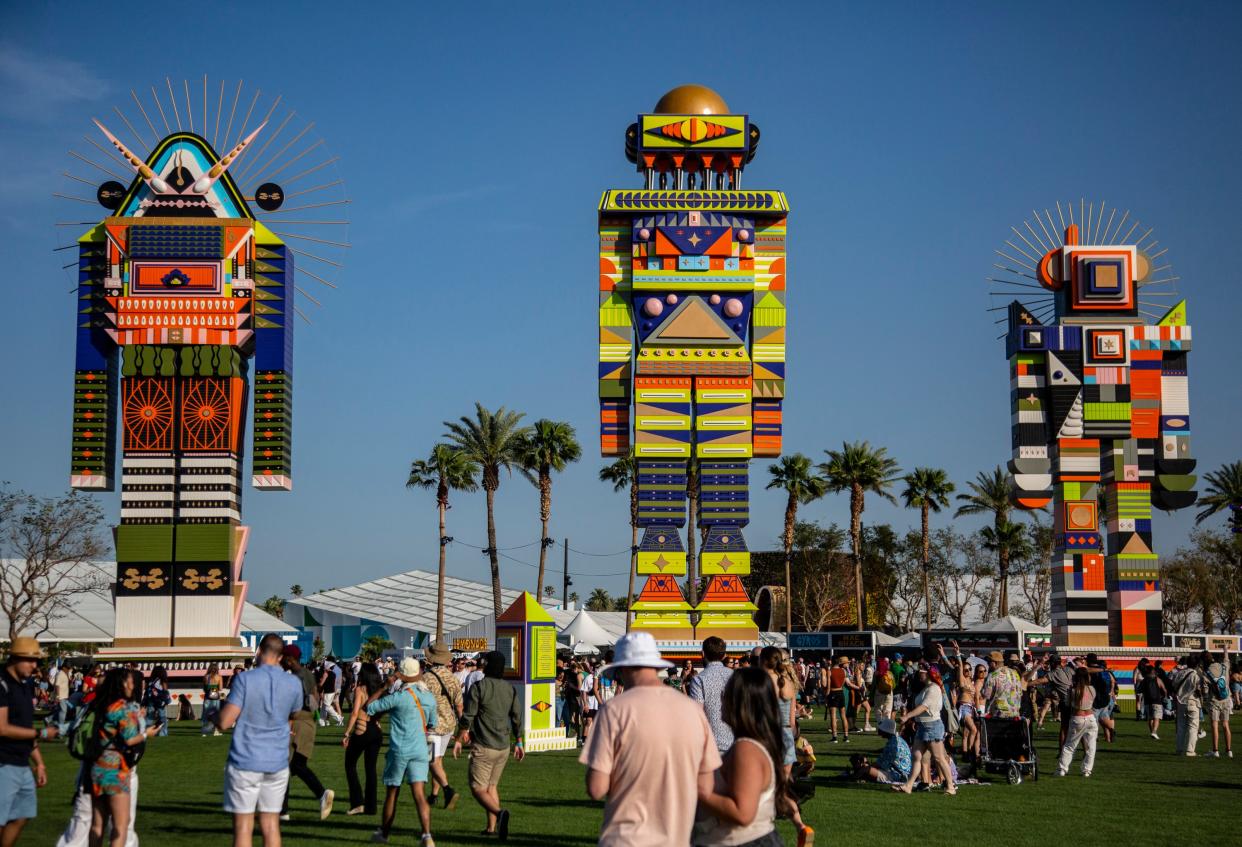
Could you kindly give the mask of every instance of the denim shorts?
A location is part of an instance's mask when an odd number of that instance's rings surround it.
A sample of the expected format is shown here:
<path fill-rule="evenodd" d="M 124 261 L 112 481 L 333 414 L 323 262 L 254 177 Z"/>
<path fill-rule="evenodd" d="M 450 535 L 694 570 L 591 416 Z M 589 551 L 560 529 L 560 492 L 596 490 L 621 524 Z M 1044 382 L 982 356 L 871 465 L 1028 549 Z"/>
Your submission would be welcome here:
<path fill-rule="evenodd" d="M 782 764 L 786 766 L 792 765 L 796 761 L 795 738 L 793 730 L 788 727 L 782 727 L 782 733 L 784 744 L 784 754 Z"/>
<path fill-rule="evenodd" d="M 0 768 L 0 826 L 15 820 L 35 818 L 37 813 L 36 788 L 33 772 L 28 765 L 16 765 L 2 764 Z"/>
<path fill-rule="evenodd" d="M 916 740 L 927 742 L 943 742 L 945 734 L 944 724 L 940 719 L 935 721 L 926 723 L 916 721 Z"/>

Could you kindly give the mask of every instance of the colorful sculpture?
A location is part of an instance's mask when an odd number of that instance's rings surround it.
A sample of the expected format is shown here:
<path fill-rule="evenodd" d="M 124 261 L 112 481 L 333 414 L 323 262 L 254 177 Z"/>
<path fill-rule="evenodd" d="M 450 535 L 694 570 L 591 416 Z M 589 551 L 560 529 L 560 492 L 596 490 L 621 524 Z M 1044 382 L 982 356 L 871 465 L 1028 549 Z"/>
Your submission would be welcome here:
<path fill-rule="evenodd" d="M 241 571 L 249 530 L 241 524 L 241 498 L 250 367 L 254 368 L 252 483 L 259 491 L 291 490 L 291 406 L 295 260 L 285 240 L 255 218 L 250 202 L 271 213 L 283 204 L 283 188 L 269 181 L 245 197 L 233 175 L 251 164 L 250 177 L 272 171 L 272 165 L 253 161 L 267 122 L 244 124 L 222 156 L 209 141 L 205 79 L 201 133 L 176 129 L 159 139 L 147 154 L 139 155 L 99 122 L 112 163 L 124 161 L 136 174 L 127 186 L 107 181 L 96 196 L 111 213 L 78 239 L 77 333 L 71 486 L 90 491 L 113 491 L 118 434 L 121 459 L 121 520 L 116 529 L 115 640 L 108 656 L 225 658 L 240 653 L 237 634 L 246 591 Z M 187 82 L 185 116 L 193 122 Z M 230 115 L 225 144 L 234 126 Z"/>
<path fill-rule="evenodd" d="M 647 630 L 663 642 L 688 642 L 716 634 L 735 645 L 757 642 L 754 608 L 739 578 L 751 570 L 743 529 L 749 521 L 749 459 L 780 455 L 785 348 L 785 253 L 786 197 L 778 191 L 742 190 L 742 173 L 756 153 L 760 130 L 744 114 L 732 114 L 718 94 L 701 86 L 685 85 L 666 93 L 650 114 L 641 114 L 626 134 L 627 156 L 644 178 L 644 188 L 605 191 L 600 206 L 600 357 L 601 453 L 607 457 L 634 454 L 639 464 L 639 524 L 645 529 L 637 557 L 637 570 L 647 581 L 634 605 L 633 629 Z M 697 461 L 700 482 L 699 527 L 705 535 L 698 574 L 711 577 L 697 608 L 697 627 L 676 578 L 687 574 L 687 557 L 680 533 L 686 522 L 688 462 Z"/>
<path fill-rule="evenodd" d="M 496 649 L 506 656 L 505 678 L 514 685 L 522 706 L 523 716 L 523 740 L 526 753 L 577 748 L 577 739 L 563 727 L 558 727 L 555 711 L 556 693 L 557 628 L 553 618 L 529 592 L 524 593 L 496 619 L 495 636 Z"/>
<path fill-rule="evenodd" d="M 1148 230 L 1133 242 L 1137 222 L 1122 236 L 1129 212 L 1114 225 L 1116 210 L 1104 221 L 1105 209 L 1082 205 L 1077 223 L 1071 205 L 1063 239 L 1055 240 L 1051 213 L 1013 231 L 1025 246 L 1009 241 L 1000 268 L 1014 274 L 992 282 L 1041 290 L 1040 306 L 1030 308 L 1015 300 L 1007 306 L 1007 350 L 1011 372 L 1013 502 L 1021 509 L 1040 509 L 1053 504 L 1055 541 L 1051 596 L 1054 645 L 1068 647 L 1159 647 L 1163 642 L 1158 556 L 1153 543 L 1151 508 L 1182 509 L 1195 502 L 1186 363 L 1191 340 L 1184 299 L 1169 307 L 1175 292 L 1158 289 L 1176 282 Z"/>

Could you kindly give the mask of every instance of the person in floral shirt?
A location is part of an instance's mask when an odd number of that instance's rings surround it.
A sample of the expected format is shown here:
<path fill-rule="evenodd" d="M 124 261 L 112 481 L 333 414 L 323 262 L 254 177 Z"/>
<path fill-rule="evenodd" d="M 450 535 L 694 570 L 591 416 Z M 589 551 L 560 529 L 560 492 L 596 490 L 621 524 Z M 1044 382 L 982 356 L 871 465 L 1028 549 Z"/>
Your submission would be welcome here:
<path fill-rule="evenodd" d="M 1014 718 L 1020 717 L 1021 702 L 1023 689 L 1022 680 L 1018 672 L 1004 663 L 1004 658 L 1001 652 L 992 650 L 988 658 L 989 673 L 984 684 L 983 695 L 987 708 L 987 714 L 991 716 Z"/>
<path fill-rule="evenodd" d="M 896 731 L 896 724 L 890 717 L 878 722 L 877 730 L 881 736 L 887 737 L 887 741 L 876 762 L 875 770 L 879 771 L 877 778 L 880 782 L 902 783 L 909 777 L 912 766 L 912 757 L 909 745 Z"/>
<path fill-rule="evenodd" d="M 129 826 L 130 810 L 130 775 L 136 760 L 135 749 L 158 731 L 158 727 L 153 725 L 144 731 L 142 708 L 134 699 L 134 676 L 123 667 L 109 670 L 97 690 L 92 707 L 97 711 L 96 725 L 101 752 L 92 764 L 90 777 L 93 799 L 91 834 L 93 843 L 101 843 L 108 821 L 112 821 L 112 846 L 124 845 Z"/>

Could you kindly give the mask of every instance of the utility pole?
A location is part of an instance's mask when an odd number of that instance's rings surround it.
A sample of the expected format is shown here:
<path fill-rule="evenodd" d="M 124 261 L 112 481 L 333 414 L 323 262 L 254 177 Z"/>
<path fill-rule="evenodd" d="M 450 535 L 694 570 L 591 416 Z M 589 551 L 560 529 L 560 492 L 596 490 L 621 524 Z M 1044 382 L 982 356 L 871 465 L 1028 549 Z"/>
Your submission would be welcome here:
<path fill-rule="evenodd" d="M 563 606 L 568 609 L 569 588 L 573 583 L 568 572 L 568 540 L 566 537 L 563 541 Z"/>

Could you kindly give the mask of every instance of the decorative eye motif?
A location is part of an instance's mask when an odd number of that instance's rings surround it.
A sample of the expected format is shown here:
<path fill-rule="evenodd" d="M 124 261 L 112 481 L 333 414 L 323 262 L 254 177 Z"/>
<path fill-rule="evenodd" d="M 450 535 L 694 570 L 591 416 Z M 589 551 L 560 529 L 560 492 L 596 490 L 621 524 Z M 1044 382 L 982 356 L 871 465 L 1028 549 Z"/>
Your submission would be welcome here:
<path fill-rule="evenodd" d="M 119 206 L 124 196 L 125 190 L 124 186 L 117 181 L 109 180 L 100 185 L 97 191 L 97 200 L 101 206 L 110 210 L 116 210 Z"/>
<path fill-rule="evenodd" d="M 256 204 L 262 209 L 269 212 L 276 211 L 283 204 L 284 196 L 283 190 L 278 184 L 268 182 L 261 185 L 256 189 L 255 196 Z"/>

